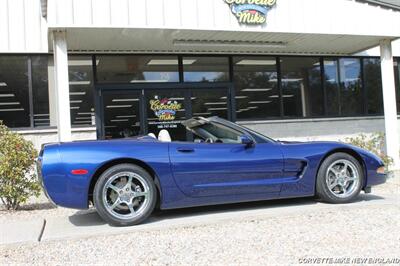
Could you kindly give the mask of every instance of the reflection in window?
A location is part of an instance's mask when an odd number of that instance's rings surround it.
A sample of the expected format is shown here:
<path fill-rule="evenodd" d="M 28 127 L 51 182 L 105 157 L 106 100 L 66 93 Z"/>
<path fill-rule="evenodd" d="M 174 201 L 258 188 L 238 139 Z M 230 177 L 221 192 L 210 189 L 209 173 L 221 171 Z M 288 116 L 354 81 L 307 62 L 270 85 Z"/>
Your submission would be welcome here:
<path fill-rule="evenodd" d="M 28 79 L 28 56 L 0 56 L 0 119 L 9 127 L 29 127 L 30 125 L 29 90 Z"/>
<path fill-rule="evenodd" d="M 324 76 L 327 96 L 327 115 L 333 115 L 344 116 L 359 115 L 363 115 L 363 98 L 361 84 L 361 68 L 359 59 L 351 58 L 344 58 L 340 59 L 330 59 L 324 60 L 325 78 Z"/>
<path fill-rule="evenodd" d="M 103 56 L 96 56 L 97 72 L 97 79 L 99 83 L 132 83 L 155 82 L 179 82 L 178 61 L 178 56 L 139 56 L 133 55 L 125 56 L 113 56 L 105 55 Z"/>
<path fill-rule="evenodd" d="M 234 80 L 236 91 L 235 99 L 236 103 L 236 113 L 237 119 L 263 119 L 271 117 L 280 117 L 280 101 L 277 83 L 277 76 L 276 57 L 234 57 L 233 62 L 234 76 Z"/>
<path fill-rule="evenodd" d="M 198 89 L 196 90 L 192 90 L 191 98 L 192 108 L 192 112 L 193 116 L 204 116 L 202 117 L 218 116 L 222 118 L 228 119 L 228 108 L 227 89 Z"/>
<path fill-rule="evenodd" d="M 363 60 L 364 76 L 364 81 L 365 89 L 367 93 L 367 108 L 368 114 L 383 114 L 383 103 L 382 86 L 381 71 L 380 60 L 377 58 L 367 58 Z"/>
<path fill-rule="evenodd" d="M 68 60 L 69 70 L 69 80 L 70 100 L 71 122 L 72 126 L 91 126 L 95 124 L 93 90 L 92 57 L 90 56 L 69 56 Z"/>
<path fill-rule="evenodd" d="M 324 73 L 325 71 L 324 79 L 326 91 L 327 107 L 326 114 L 329 116 L 335 116 L 340 114 L 339 86 L 338 60 L 334 59 L 331 60 L 327 58 L 324 62 Z"/>
<path fill-rule="evenodd" d="M 113 90 L 103 92 L 103 97 L 104 133 L 105 139 L 124 138 L 138 135 L 142 133 L 140 122 L 140 96 L 141 92 L 135 91 L 126 91 L 124 92 Z"/>
<path fill-rule="evenodd" d="M 182 64 L 183 64 L 184 78 L 184 82 L 218 82 L 229 81 L 229 61 L 228 57 L 183 57 Z"/>
<path fill-rule="evenodd" d="M 284 109 L 284 116 L 302 117 L 319 116 L 323 115 L 324 111 L 323 106 L 323 92 L 321 84 L 320 63 L 318 58 L 289 57 L 287 58 L 281 58 L 281 73 L 282 93 Z"/>
<path fill-rule="evenodd" d="M 352 58 L 339 59 L 340 74 L 339 72 L 341 89 L 340 92 L 340 114 L 344 116 L 359 115 L 363 115 L 363 97 L 361 87 L 361 73 L 360 60 Z"/>
<path fill-rule="evenodd" d="M 32 90 L 33 96 L 34 126 L 39 127 L 50 126 L 49 104 L 48 81 L 48 56 L 31 56 L 32 68 Z"/>

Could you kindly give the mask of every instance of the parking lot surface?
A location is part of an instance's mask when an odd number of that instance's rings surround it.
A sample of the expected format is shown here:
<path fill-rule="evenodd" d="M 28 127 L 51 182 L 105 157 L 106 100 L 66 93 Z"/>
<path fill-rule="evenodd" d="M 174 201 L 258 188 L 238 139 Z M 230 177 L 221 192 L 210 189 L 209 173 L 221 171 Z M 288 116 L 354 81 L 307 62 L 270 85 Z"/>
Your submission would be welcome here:
<path fill-rule="evenodd" d="M 239 204 L 158 212 L 145 224 L 123 228 L 107 226 L 94 211 L 82 212 L 57 210 L 61 215 L 48 215 L 45 226 L 39 241 L 35 240 L 4 243 L 0 246 L 0 264 L 94 264 L 103 265 L 113 263 L 137 265 L 213 265 L 298 264 L 311 264 L 322 260 L 353 261 L 352 266 L 359 259 L 396 264 L 400 263 L 398 252 L 400 248 L 400 200 L 399 185 L 397 181 L 388 183 L 375 189 L 372 194 L 361 194 L 357 201 L 351 204 L 335 205 L 317 202 L 313 199 L 298 199 Z M 18 214 L 14 221 L 23 222 L 23 214 Z M 36 212 L 31 221 L 40 218 L 40 212 Z"/>

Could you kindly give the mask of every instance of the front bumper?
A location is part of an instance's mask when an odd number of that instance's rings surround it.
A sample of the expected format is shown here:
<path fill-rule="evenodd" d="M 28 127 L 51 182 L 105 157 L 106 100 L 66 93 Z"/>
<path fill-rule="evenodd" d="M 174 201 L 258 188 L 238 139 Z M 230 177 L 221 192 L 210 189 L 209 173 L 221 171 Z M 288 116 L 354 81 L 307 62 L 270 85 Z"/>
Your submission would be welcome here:
<path fill-rule="evenodd" d="M 376 171 L 370 171 L 368 172 L 367 181 L 364 187 L 365 188 L 366 188 L 378 185 L 383 184 L 385 183 L 387 179 L 387 175 L 386 173 L 384 174 L 377 173 Z"/>

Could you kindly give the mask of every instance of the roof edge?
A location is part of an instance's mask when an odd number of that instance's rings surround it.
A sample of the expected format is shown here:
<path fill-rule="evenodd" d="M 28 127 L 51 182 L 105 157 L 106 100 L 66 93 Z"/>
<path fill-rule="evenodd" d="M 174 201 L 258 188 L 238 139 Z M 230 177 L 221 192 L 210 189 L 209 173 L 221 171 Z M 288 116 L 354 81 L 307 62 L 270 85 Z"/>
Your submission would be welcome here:
<path fill-rule="evenodd" d="M 379 0 L 357 0 L 355 1 L 362 2 L 363 2 L 375 5 L 381 6 L 387 8 L 393 9 L 397 11 L 400 11 L 400 4 L 398 5 L 387 2 L 386 2 Z"/>

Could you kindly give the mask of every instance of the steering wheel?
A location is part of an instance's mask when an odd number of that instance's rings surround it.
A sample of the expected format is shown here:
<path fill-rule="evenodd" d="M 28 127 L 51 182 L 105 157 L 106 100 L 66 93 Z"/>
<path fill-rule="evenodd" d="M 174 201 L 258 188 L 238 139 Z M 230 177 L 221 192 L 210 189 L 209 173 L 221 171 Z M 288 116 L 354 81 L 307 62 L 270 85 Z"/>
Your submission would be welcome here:
<path fill-rule="evenodd" d="M 214 142 L 212 138 L 206 138 L 205 141 L 207 143 L 213 143 Z"/>

